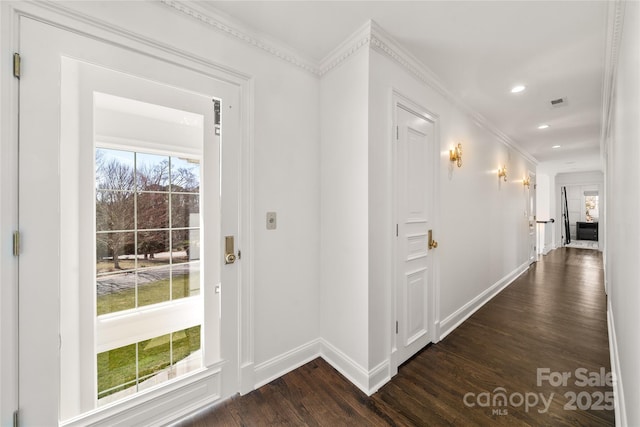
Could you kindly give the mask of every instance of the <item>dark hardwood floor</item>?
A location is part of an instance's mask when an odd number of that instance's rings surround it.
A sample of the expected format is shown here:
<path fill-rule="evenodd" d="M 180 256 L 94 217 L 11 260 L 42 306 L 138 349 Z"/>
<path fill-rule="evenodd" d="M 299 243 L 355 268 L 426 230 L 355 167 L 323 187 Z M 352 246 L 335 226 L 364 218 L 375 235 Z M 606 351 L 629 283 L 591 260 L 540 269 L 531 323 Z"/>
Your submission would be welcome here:
<path fill-rule="evenodd" d="M 547 255 L 443 340 L 424 349 L 400 368 L 398 375 L 371 397 L 367 397 L 323 360 L 317 359 L 247 395 L 230 399 L 183 421 L 181 426 L 361 426 L 520 425 L 587 426 L 614 425 L 614 413 L 612 401 L 612 386 L 600 384 L 608 379 L 599 372 L 610 373 L 605 299 L 601 254 L 594 250 L 561 248 Z M 507 402 L 502 406 L 501 391 Z"/>

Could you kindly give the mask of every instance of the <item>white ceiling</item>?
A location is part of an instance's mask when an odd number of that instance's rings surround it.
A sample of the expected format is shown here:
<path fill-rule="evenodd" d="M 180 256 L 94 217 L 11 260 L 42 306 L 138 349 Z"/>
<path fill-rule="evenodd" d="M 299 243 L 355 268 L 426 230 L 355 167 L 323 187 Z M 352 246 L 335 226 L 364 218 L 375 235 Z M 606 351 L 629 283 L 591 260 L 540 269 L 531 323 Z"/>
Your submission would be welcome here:
<path fill-rule="evenodd" d="M 299 53 L 303 58 L 319 63 L 344 40 L 369 20 L 373 20 L 439 77 L 445 86 L 541 162 L 553 162 L 562 172 L 599 169 L 599 145 L 606 38 L 607 1 L 556 1 L 206 1 L 202 4 Z M 551 109 L 550 100 L 566 96 L 567 106 Z M 524 84 L 528 88 L 520 94 L 510 94 L 510 88 L 516 84 Z M 545 130 L 536 129 L 543 122 L 551 126 Z"/>

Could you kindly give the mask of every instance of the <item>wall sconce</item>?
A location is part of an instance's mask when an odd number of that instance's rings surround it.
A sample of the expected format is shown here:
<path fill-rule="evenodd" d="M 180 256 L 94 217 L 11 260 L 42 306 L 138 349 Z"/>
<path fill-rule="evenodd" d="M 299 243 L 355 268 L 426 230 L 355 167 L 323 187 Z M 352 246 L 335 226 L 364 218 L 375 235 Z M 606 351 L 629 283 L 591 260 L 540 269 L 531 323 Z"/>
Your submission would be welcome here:
<path fill-rule="evenodd" d="M 507 173 L 506 166 L 503 165 L 502 168 L 498 168 L 498 178 L 503 178 L 506 183 L 507 179 Z"/>
<path fill-rule="evenodd" d="M 455 162 L 456 162 L 457 166 L 460 168 L 462 164 L 462 147 L 460 143 L 458 143 L 457 146 L 450 150 L 450 161 Z"/>
<path fill-rule="evenodd" d="M 527 177 L 523 178 L 523 185 L 527 187 L 528 189 L 530 186 L 530 176 L 525 176 Z"/>

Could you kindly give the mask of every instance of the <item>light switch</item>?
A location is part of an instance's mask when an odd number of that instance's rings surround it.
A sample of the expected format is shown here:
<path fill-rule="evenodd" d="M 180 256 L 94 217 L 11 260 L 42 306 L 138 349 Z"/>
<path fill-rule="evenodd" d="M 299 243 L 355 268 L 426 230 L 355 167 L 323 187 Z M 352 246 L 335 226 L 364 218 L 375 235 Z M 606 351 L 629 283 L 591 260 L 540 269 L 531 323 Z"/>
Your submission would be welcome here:
<path fill-rule="evenodd" d="M 267 230 L 272 230 L 276 229 L 277 223 L 277 219 L 276 212 L 267 212 L 266 217 L 266 226 Z"/>

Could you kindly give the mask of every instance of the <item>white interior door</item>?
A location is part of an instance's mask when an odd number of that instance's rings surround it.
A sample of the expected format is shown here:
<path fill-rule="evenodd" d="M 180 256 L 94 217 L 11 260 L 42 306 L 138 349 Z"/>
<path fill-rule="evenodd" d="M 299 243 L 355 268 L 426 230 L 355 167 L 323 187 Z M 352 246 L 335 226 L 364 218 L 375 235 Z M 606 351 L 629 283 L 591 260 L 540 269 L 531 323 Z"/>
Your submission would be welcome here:
<path fill-rule="evenodd" d="M 239 89 L 212 76 L 21 16 L 19 24 L 23 71 L 20 82 L 19 217 L 23 248 L 19 260 L 19 402 L 21 425 L 157 424 L 238 391 L 238 266 L 223 263 L 223 236 L 238 237 Z"/>
<path fill-rule="evenodd" d="M 433 340 L 431 303 L 432 299 L 433 265 L 431 253 L 429 249 L 429 232 L 433 226 L 433 165 L 434 123 L 421 115 L 398 106 L 396 113 L 398 127 L 395 162 L 397 219 L 396 268 L 396 292 L 397 310 L 396 337 L 397 365 L 401 364 Z"/>
<path fill-rule="evenodd" d="M 527 203 L 527 207 L 529 227 L 529 248 L 530 264 L 536 262 L 537 258 L 537 229 L 536 198 L 537 189 L 536 182 L 536 178 L 535 173 L 529 172 L 529 182 Z"/>

